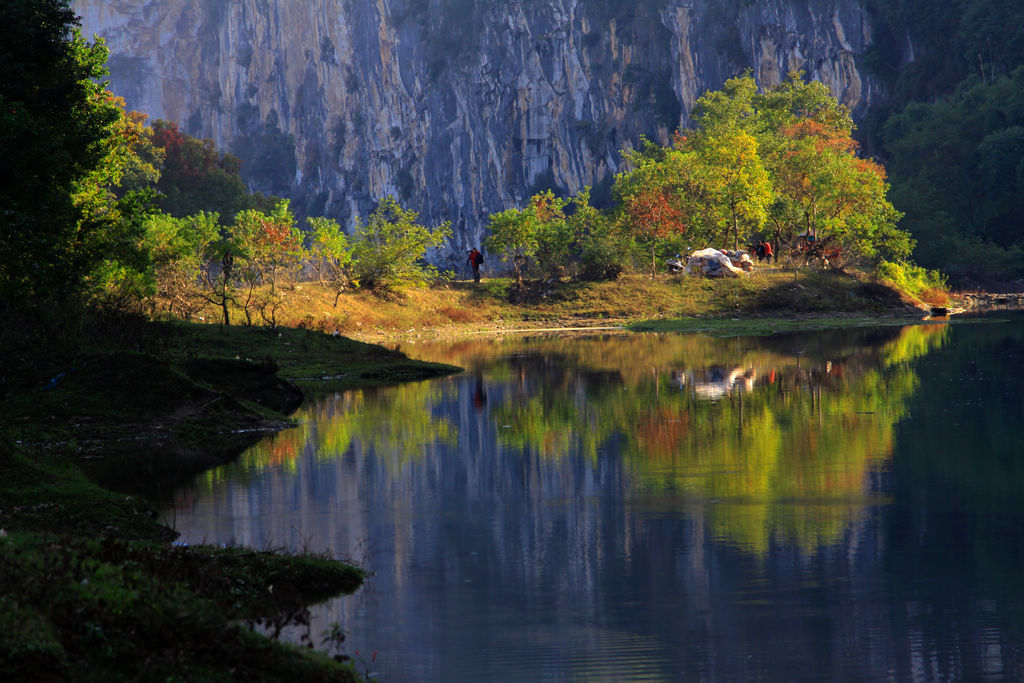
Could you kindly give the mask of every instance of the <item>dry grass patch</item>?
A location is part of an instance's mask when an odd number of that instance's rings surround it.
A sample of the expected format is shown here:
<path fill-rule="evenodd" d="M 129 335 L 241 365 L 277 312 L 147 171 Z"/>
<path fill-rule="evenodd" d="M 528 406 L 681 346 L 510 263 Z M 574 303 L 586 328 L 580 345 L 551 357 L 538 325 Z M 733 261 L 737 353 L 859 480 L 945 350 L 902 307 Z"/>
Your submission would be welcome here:
<path fill-rule="evenodd" d="M 287 291 L 284 305 L 276 316 L 280 325 L 345 335 L 372 342 L 389 342 L 404 338 L 428 338 L 532 326 L 571 326 L 598 323 L 709 316 L 781 316 L 845 312 L 877 312 L 901 306 L 900 298 L 892 288 L 854 274 L 805 270 L 795 271 L 770 268 L 759 270 L 747 277 L 716 279 L 682 276 L 623 275 L 617 281 L 589 283 L 572 282 L 528 284 L 524 303 L 509 303 L 512 280 L 492 277 L 477 285 L 469 282 L 448 282 L 379 295 L 363 291 L 344 292 L 340 295 L 314 283 L 302 283 Z M 939 289 L 922 297 L 927 304 L 938 305 L 945 293 Z M 207 321 L 219 321 L 217 310 L 204 311 Z M 236 310 L 232 321 L 244 321 L 244 317 Z"/>

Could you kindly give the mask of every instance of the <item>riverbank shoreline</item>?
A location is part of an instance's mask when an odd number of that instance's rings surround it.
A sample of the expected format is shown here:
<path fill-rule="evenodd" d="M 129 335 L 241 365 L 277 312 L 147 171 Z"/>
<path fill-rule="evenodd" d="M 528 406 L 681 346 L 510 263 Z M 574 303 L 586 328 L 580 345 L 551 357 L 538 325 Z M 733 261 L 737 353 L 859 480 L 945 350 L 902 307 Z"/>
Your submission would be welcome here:
<path fill-rule="evenodd" d="M 718 320 L 750 319 L 758 329 L 762 320 L 804 321 L 817 327 L 825 320 L 911 318 L 929 314 L 932 305 L 918 301 L 862 274 L 773 268 L 758 271 L 746 278 L 714 279 L 659 275 L 629 275 L 610 282 L 525 283 L 520 290 L 511 279 L 486 279 L 479 284 L 463 281 L 441 283 L 429 288 L 404 291 L 396 295 L 375 296 L 364 292 L 344 292 L 336 298 L 315 285 L 306 285 L 294 294 L 289 315 L 299 324 L 334 331 L 360 341 L 388 345 L 429 340 L 457 339 L 481 335 L 527 333 L 542 331 L 632 329 L 649 321 L 683 321 L 677 329 L 703 331 L 713 328 Z M 957 305 L 944 300 L 942 306 Z"/>
<path fill-rule="evenodd" d="M 281 552 L 273 548 L 191 547 L 171 544 L 177 533 L 158 521 L 158 510 L 172 491 L 205 470 L 231 460 L 260 437 L 294 425 L 289 415 L 304 400 L 292 377 L 330 377 L 338 387 L 376 386 L 449 374 L 459 368 L 411 360 L 401 352 L 315 331 L 140 322 L 119 319 L 123 334 L 83 335 L 71 346 L 26 339 L 5 348 L 5 355 L 19 364 L 8 368 L 0 412 L 0 639 L 0 667 L 15 680 L 127 680 L 140 678 L 354 681 L 362 678 L 350 664 L 257 634 L 254 624 L 271 633 L 304 624 L 308 606 L 359 588 L 364 576 L 362 570 L 337 558 Z M 309 633 L 309 643 L 321 645 L 321 634 Z"/>
<path fill-rule="evenodd" d="M 281 294 L 284 300 L 276 318 L 281 326 L 323 331 L 371 343 L 388 344 L 417 339 L 442 339 L 474 334 L 537 328 L 564 328 L 626 325 L 646 320 L 751 317 L 797 318 L 860 315 L 881 316 L 903 311 L 914 312 L 949 303 L 942 292 L 942 301 L 919 301 L 864 273 L 768 267 L 744 277 L 716 279 L 678 275 L 627 274 L 611 281 L 589 282 L 557 280 L 515 282 L 512 278 L 484 278 L 480 283 L 443 279 L 429 286 L 392 291 L 336 290 L 315 282 L 298 283 Z M 222 319 L 219 311 L 209 306 L 196 316 L 210 322 Z M 245 319 L 245 310 L 231 310 L 232 320 Z"/>

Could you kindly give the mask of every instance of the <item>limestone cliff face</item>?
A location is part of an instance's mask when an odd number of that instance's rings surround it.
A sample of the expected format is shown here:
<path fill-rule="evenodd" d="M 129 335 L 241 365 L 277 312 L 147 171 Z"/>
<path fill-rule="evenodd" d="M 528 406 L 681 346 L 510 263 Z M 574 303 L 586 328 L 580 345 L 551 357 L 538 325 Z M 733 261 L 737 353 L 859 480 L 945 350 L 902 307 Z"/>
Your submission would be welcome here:
<path fill-rule="evenodd" d="M 379 196 L 392 194 L 431 224 L 450 218 L 456 226 L 456 247 L 478 244 L 489 214 L 521 203 L 535 190 L 551 186 L 573 194 L 586 185 L 605 187 L 620 162 L 619 150 L 644 136 L 665 142 L 701 94 L 750 67 L 761 85 L 775 84 L 794 68 L 826 83 L 857 114 L 876 96 L 877 86 L 857 69 L 856 59 L 870 41 L 870 25 L 859 0 L 537 0 L 501 3 L 467 0 L 73 0 L 86 34 L 98 33 L 109 42 L 112 86 L 135 109 L 179 123 L 183 130 L 239 155 L 252 188 L 292 198 L 299 212 L 338 217 L 343 224 L 369 212 Z"/>

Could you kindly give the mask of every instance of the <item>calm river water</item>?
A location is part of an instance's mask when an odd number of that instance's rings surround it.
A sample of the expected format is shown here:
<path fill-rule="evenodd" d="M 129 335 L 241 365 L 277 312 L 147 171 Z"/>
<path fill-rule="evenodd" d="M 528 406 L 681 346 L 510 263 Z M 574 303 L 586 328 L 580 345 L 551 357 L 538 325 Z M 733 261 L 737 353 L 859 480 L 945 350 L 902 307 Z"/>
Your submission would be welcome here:
<path fill-rule="evenodd" d="M 259 443 L 232 465 L 208 472 L 179 494 L 167 517 L 186 541 L 329 550 L 374 572 L 362 590 L 314 610 L 314 638 L 336 621 L 348 633 L 343 652 L 360 658 L 384 680 L 849 680 L 1024 679 L 1024 316 L 1005 312 L 983 321 L 724 339 L 672 334 L 510 338 L 402 348 L 410 355 L 464 366 L 461 375 L 391 388 L 340 393 L 309 402 L 299 414 L 301 425 Z"/>

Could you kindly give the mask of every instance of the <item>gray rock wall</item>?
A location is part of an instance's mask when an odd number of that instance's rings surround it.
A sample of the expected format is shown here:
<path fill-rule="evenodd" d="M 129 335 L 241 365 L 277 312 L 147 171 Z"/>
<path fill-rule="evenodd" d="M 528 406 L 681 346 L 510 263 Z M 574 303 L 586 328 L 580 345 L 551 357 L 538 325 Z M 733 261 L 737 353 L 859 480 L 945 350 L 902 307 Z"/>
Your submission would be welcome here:
<path fill-rule="evenodd" d="M 381 195 L 392 194 L 431 224 L 450 218 L 456 226 L 456 248 L 478 244 L 489 214 L 521 203 L 534 191 L 551 186 L 572 194 L 590 184 L 598 197 L 620 165 L 619 150 L 645 136 L 665 143 L 701 94 L 750 67 L 761 85 L 775 84 L 794 68 L 824 82 L 857 114 L 877 95 L 877 85 L 857 69 L 856 59 L 870 41 L 869 21 L 858 0 L 559 0 L 497 3 L 471 0 L 73 0 L 86 34 L 99 34 L 109 42 L 112 88 L 134 108 L 178 123 L 187 133 L 209 139 L 244 159 L 243 172 L 253 189 L 290 197 L 299 212 L 337 217 L 345 224 L 368 213 Z"/>

